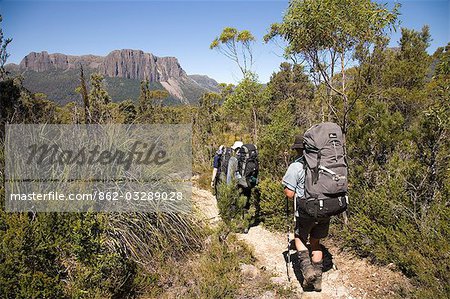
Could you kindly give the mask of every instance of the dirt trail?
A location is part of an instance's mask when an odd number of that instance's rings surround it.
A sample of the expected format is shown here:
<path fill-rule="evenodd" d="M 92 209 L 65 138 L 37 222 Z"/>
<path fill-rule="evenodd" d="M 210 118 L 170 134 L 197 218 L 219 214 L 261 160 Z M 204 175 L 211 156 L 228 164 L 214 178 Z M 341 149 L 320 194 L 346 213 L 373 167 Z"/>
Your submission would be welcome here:
<path fill-rule="evenodd" d="M 382 267 L 371 264 L 366 260 L 359 258 L 348 252 L 340 251 L 331 238 L 322 242 L 326 249 L 324 266 L 326 271 L 323 273 L 322 292 L 304 292 L 300 283 L 302 278 L 299 269 L 295 251 L 291 249 L 291 257 L 292 263 L 289 269 L 291 281 L 287 280 L 285 257 L 287 249 L 287 234 L 272 232 L 260 225 L 251 228 L 247 234 L 237 234 L 239 240 L 243 240 L 252 247 L 259 267 L 271 273 L 273 282 L 293 289 L 298 298 L 370 298 L 386 298 L 401 297 L 395 295 L 402 291 L 407 291 L 412 288 L 409 280 L 392 267 Z M 207 220 L 214 226 L 220 219 L 215 198 L 210 192 L 193 187 L 193 198 Z"/>

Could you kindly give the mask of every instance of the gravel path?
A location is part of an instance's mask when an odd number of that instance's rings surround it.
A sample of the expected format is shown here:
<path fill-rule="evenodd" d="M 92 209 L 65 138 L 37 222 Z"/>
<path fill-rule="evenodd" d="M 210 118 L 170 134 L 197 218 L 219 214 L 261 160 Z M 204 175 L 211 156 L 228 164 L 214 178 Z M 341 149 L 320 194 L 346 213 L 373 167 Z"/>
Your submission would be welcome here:
<path fill-rule="evenodd" d="M 322 286 L 322 292 L 304 292 L 300 283 L 302 279 L 294 250 L 290 251 L 292 263 L 289 268 L 291 282 L 287 278 L 285 257 L 287 250 L 287 238 L 286 234 L 270 231 L 260 225 L 251 228 L 247 234 L 237 234 L 238 239 L 243 240 L 252 247 L 259 268 L 264 269 L 272 274 L 272 281 L 283 286 L 292 288 L 296 294 L 297 298 L 344 298 L 348 299 L 355 298 L 401 298 L 398 294 L 402 291 L 407 291 L 412 288 L 410 282 L 392 265 L 385 267 L 377 266 L 370 263 L 365 259 L 358 258 L 353 253 L 341 251 L 330 238 L 323 241 L 326 250 Z M 194 201 L 202 213 L 205 220 L 214 226 L 220 219 L 215 198 L 210 192 L 194 187 L 193 192 Z"/>

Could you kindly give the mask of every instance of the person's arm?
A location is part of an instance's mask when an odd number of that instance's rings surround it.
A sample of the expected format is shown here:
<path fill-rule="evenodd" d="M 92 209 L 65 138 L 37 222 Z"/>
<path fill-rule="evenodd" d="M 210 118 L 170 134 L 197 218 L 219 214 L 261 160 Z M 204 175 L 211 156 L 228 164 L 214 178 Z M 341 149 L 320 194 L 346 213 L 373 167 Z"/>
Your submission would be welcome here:
<path fill-rule="evenodd" d="M 294 198 L 298 180 L 298 173 L 296 170 L 295 164 L 291 164 L 288 168 L 283 178 L 282 183 L 284 187 L 284 193 L 289 199 L 293 199 Z"/>
<path fill-rule="evenodd" d="M 284 188 L 284 193 L 289 199 L 293 199 L 295 195 L 295 191 L 292 190 L 287 187 Z"/>

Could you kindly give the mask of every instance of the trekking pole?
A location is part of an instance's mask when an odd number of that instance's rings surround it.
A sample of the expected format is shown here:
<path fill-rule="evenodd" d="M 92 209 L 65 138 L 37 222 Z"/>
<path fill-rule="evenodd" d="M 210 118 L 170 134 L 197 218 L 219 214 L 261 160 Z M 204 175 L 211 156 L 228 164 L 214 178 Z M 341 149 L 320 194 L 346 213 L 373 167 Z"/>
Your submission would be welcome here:
<path fill-rule="evenodd" d="M 294 203 L 294 228 L 296 225 L 296 215 L 295 215 L 297 211 L 295 210 L 297 210 L 296 205 L 296 195 L 294 192 L 294 199 L 293 197 Z"/>
<path fill-rule="evenodd" d="M 287 196 L 285 196 L 286 200 L 286 211 L 287 229 L 287 242 L 288 240 L 287 249 L 287 255 L 286 264 L 287 276 L 289 283 L 290 281 L 290 277 L 289 268 L 291 263 L 290 254 L 290 237 L 289 212 L 289 200 Z"/>
<path fill-rule="evenodd" d="M 287 277 L 289 282 L 291 281 L 290 276 L 289 269 L 291 262 L 290 249 L 291 247 L 290 232 L 289 207 L 289 198 L 285 195 L 286 201 L 286 210 L 287 230 L 287 242 L 288 240 L 287 249 L 287 256 L 286 263 Z M 289 165 L 290 156 L 288 151 L 284 151 L 284 160 L 286 167 L 286 169 Z M 294 197 L 294 231 L 295 229 L 295 205 L 296 207 L 295 200 L 295 194 Z"/>

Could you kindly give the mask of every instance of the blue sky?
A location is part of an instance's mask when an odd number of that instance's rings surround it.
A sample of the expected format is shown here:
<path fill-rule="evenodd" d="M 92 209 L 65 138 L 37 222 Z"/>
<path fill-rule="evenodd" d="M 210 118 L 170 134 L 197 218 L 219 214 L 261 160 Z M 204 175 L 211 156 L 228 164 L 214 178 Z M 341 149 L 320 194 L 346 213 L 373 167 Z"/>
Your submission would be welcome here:
<path fill-rule="evenodd" d="M 255 63 L 254 71 L 258 73 L 261 82 L 267 82 L 273 72 L 277 70 L 281 61 L 282 49 L 273 44 L 264 44 L 262 38 L 272 23 L 281 21 L 288 2 L 283 0 L 271 1 L 140 1 L 77 1 L 73 2 L 59 1 L 24 1 L 0 0 L 0 13 L 3 17 L 2 27 L 5 37 L 12 37 L 13 41 L 9 47 L 10 57 L 8 62 L 19 63 L 24 56 L 32 51 L 44 51 L 77 55 L 87 54 L 106 55 L 112 50 L 125 48 L 138 49 L 160 56 L 175 56 L 188 74 L 205 74 L 220 82 L 235 83 L 240 79 L 240 73 L 234 63 L 215 51 L 209 49 L 210 42 L 227 26 L 250 30 L 258 39 L 254 49 Z M 432 53 L 438 46 L 446 45 L 450 40 L 450 0 L 430 1 L 410 1 L 400 1 L 402 5 L 400 18 L 402 26 L 419 30 L 425 24 L 430 25 L 433 40 L 428 52 Z M 400 36 L 400 31 L 392 34 L 391 44 L 396 45 Z"/>

